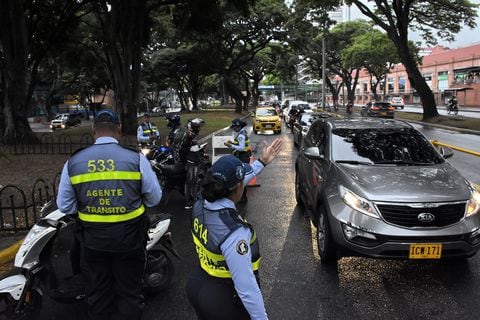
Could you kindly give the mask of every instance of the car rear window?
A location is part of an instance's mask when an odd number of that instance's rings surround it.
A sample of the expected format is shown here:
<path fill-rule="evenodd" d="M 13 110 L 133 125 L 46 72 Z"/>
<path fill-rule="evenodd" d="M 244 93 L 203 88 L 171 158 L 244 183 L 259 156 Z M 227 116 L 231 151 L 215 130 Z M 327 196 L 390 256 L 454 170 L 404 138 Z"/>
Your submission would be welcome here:
<path fill-rule="evenodd" d="M 373 105 L 384 108 L 386 107 L 389 107 L 390 105 L 390 103 L 381 102 L 377 102 Z"/>
<path fill-rule="evenodd" d="M 420 164 L 438 164 L 444 161 L 442 157 L 436 152 L 434 148 L 424 136 L 414 129 L 409 128 L 395 129 L 385 129 L 334 129 L 332 132 L 332 157 L 334 161 L 354 161 L 374 163 L 391 161 L 392 163 L 399 162 L 412 162 Z"/>
<path fill-rule="evenodd" d="M 257 109 L 256 114 L 256 116 L 276 116 L 277 114 L 277 112 L 273 109 Z"/>

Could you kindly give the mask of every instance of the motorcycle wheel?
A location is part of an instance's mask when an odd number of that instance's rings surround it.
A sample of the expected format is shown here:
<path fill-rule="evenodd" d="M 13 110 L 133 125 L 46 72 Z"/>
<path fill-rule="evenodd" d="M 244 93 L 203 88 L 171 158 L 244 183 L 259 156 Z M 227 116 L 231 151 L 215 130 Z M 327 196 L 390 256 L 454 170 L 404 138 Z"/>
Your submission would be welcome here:
<path fill-rule="evenodd" d="M 168 288 L 173 278 L 174 271 L 173 264 L 171 260 L 163 250 L 152 250 L 148 252 L 147 259 L 147 266 L 145 271 L 144 280 L 144 292 L 148 295 L 154 295 Z"/>
<path fill-rule="evenodd" d="M 0 315 L 5 315 L 6 319 L 24 320 L 29 319 L 36 313 L 38 313 L 41 308 L 42 302 L 42 296 L 37 290 L 31 290 L 25 294 L 27 295 L 25 302 L 21 310 L 19 310 L 19 313 L 15 313 L 15 309 L 18 303 L 18 301 L 14 299 L 8 294 L 4 294 L 0 295 Z"/>
<path fill-rule="evenodd" d="M 451 113 L 451 109 L 449 107 L 447 110 L 447 114 L 450 114 Z"/>
<path fill-rule="evenodd" d="M 458 114 L 458 108 L 455 108 L 453 111 L 455 116 L 456 115 Z"/>

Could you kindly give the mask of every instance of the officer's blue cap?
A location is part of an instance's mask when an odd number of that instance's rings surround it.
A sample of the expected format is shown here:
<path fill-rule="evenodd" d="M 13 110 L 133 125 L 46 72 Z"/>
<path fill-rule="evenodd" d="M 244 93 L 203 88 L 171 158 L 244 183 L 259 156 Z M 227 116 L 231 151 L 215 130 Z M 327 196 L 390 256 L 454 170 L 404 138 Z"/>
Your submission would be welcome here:
<path fill-rule="evenodd" d="M 95 118 L 94 123 L 109 123 L 120 124 L 120 120 L 117 113 L 112 110 L 108 109 L 103 109 L 97 113 Z"/>
<path fill-rule="evenodd" d="M 243 181 L 245 176 L 253 172 L 252 167 L 248 164 L 242 162 L 236 157 L 232 155 L 227 155 L 220 158 L 214 163 L 210 169 L 211 175 L 220 181 L 224 184 L 226 188 L 231 189 L 237 185 L 238 183 Z"/>

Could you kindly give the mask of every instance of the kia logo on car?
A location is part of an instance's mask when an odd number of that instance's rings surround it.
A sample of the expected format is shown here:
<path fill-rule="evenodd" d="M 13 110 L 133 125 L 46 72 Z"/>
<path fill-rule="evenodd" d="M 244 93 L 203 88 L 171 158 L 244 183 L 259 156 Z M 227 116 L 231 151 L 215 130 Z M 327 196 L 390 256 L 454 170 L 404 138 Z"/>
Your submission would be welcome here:
<path fill-rule="evenodd" d="M 434 215 L 430 213 L 420 213 L 417 217 L 418 220 L 422 222 L 431 222 L 435 220 L 435 215 Z"/>

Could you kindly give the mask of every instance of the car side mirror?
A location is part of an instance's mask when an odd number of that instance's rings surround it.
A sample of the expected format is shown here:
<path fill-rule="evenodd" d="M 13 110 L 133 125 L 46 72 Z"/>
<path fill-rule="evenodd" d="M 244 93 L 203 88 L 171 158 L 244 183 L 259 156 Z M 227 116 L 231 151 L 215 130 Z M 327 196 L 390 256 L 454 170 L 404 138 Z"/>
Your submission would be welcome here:
<path fill-rule="evenodd" d="M 447 159 L 452 157 L 454 153 L 452 149 L 448 147 L 441 146 L 440 148 L 439 146 L 439 151 L 441 155 L 442 155 L 444 159 Z"/>
<path fill-rule="evenodd" d="M 318 147 L 308 147 L 310 148 L 306 148 L 303 153 L 308 159 L 315 160 L 324 160 L 325 157 L 322 153 L 321 155 Z"/>

